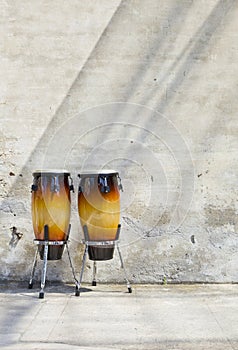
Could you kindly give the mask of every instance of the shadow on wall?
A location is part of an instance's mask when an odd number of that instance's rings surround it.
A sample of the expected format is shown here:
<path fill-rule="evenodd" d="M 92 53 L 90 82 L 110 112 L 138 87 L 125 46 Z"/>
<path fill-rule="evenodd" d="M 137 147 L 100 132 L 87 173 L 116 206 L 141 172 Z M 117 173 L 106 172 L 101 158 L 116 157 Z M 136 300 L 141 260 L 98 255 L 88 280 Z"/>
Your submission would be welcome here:
<path fill-rule="evenodd" d="M 128 19 L 128 11 L 132 11 L 129 1 L 122 1 L 94 49 L 62 102 L 44 134 L 21 171 L 24 176 L 18 177 L 3 202 L 5 208 L 11 200 L 14 212 L 24 216 L 24 209 L 19 204 L 18 190 L 22 185 L 30 189 L 29 174 L 37 168 L 51 167 L 68 168 L 75 177 L 82 168 L 93 168 L 114 167 L 119 170 L 124 184 L 123 215 L 125 224 L 132 232 L 130 241 L 162 235 L 169 228 L 174 229 L 184 219 L 192 199 L 194 183 L 194 174 L 191 156 L 182 136 L 170 121 L 162 115 L 143 106 L 155 97 L 156 109 L 163 114 L 172 101 L 177 89 L 186 81 L 188 72 L 193 69 L 198 57 L 203 54 L 222 20 L 234 5 L 236 1 L 220 0 L 193 37 L 161 77 L 154 81 L 155 85 L 135 101 L 141 105 L 134 105 L 126 102 L 133 100 L 152 65 L 156 65 L 155 58 L 158 52 L 166 56 L 172 46 L 168 33 L 160 30 L 160 23 L 153 22 L 154 33 L 149 38 L 145 32 L 135 32 L 133 37 L 126 35 L 127 26 L 120 25 L 125 18 L 132 28 L 134 21 L 138 21 L 135 15 Z M 127 72 L 118 83 L 118 88 L 113 95 L 125 103 L 106 104 L 82 112 L 81 101 L 90 99 L 89 107 L 104 103 L 110 93 L 110 86 L 107 79 L 102 80 L 103 86 L 89 82 L 89 76 L 94 74 L 94 61 L 106 64 L 101 67 L 102 77 L 107 70 L 108 59 L 104 62 L 104 51 L 108 52 L 113 68 L 121 65 L 120 58 L 125 52 L 130 54 L 134 36 L 147 43 L 147 52 L 143 47 L 138 52 L 138 58 L 126 58 L 134 69 Z M 166 29 L 166 23 L 171 23 L 178 36 L 186 16 L 195 15 L 192 11 L 192 1 L 185 6 L 183 1 L 177 1 L 175 7 L 173 2 L 162 25 Z M 26 304 L 20 307 L 14 306 L 14 310 L 10 310 L 2 324 L 8 325 L 12 319 L 12 334 L 21 319 L 30 312 L 37 312 L 40 303 L 33 305 L 26 300 Z M 14 250 L 23 237 L 17 227 L 12 227 L 9 245 Z M 148 7 L 148 11 L 141 16 L 141 20 L 157 15 Z M 166 98 L 160 95 L 160 88 L 164 83 L 167 87 Z M 120 57 L 110 54 L 110 46 L 119 51 Z M 120 39 L 116 46 L 112 44 L 116 35 Z M 173 79 L 169 79 L 171 70 L 175 72 Z M 195 245 L 195 238 L 191 235 L 191 242 Z M 92 98 L 95 94 L 94 103 Z"/>
<path fill-rule="evenodd" d="M 192 70 L 197 61 L 197 56 L 202 56 L 225 15 L 231 10 L 235 2 L 220 0 L 188 43 L 165 71 L 154 87 L 137 99 L 137 104 L 128 103 L 137 93 L 151 67 L 156 65 L 155 59 L 158 55 L 165 56 L 172 47 L 174 33 L 161 31 L 161 23 L 152 20 L 159 10 L 154 0 L 145 14 L 143 4 L 138 4 L 137 15 L 133 12 L 134 3 L 122 1 L 107 26 L 58 109 L 33 152 L 21 171 L 25 176 L 37 168 L 68 168 L 75 177 L 82 168 L 117 168 L 125 182 L 126 199 L 123 205 L 125 222 L 132 222 L 131 229 L 141 227 L 140 237 L 156 236 L 162 233 L 158 224 L 165 213 L 170 216 L 165 224 L 166 229 L 176 229 L 184 219 L 192 199 L 194 182 L 193 164 L 189 150 L 182 136 L 172 123 L 163 115 L 143 106 L 155 97 L 157 110 L 163 113 L 172 101 L 178 87 L 186 81 L 186 73 Z M 179 34 L 186 16 L 194 15 L 192 7 L 193 2 L 183 2 L 172 3 L 163 19 L 162 27 L 165 28 L 167 23 Z M 113 93 L 121 102 L 104 104 L 110 92 L 113 77 L 117 86 Z M 116 76 L 115 69 L 128 63 L 134 68 L 121 77 Z M 166 84 L 167 88 L 166 98 L 160 96 L 159 86 Z M 82 101 L 90 100 L 87 109 L 82 112 Z M 135 46 L 136 56 L 132 51 L 135 38 L 143 44 Z M 22 179 L 17 178 L 12 188 L 18 188 Z M 144 32 L 138 23 L 146 22 Z M 173 80 L 169 76 L 172 69 L 175 73 Z M 109 67 L 114 67 L 108 80 Z M 94 74 L 103 80 L 92 79 Z M 15 233 L 10 245 L 14 246 Z M 133 32 L 133 36 L 128 35 L 129 28 Z M 97 68 L 97 62 L 100 62 L 100 73 Z M 105 60 L 105 51 L 109 57 Z M 17 192 L 14 198 L 17 203 Z M 98 104 L 99 107 L 89 108 Z M 124 55 L 124 60 L 120 61 Z"/>
<path fill-rule="evenodd" d="M 131 5 L 124 1 L 121 2 L 95 46 L 64 99 L 53 117 L 44 134 L 41 138 L 37 146 L 33 151 L 28 161 L 23 168 L 22 174 L 27 172 L 40 164 L 41 154 L 46 149 L 52 136 L 66 121 L 71 119 L 74 115 L 70 113 L 73 104 L 76 112 L 81 111 L 80 104 L 81 96 L 83 96 L 84 83 L 87 83 L 87 75 L 96 68 L 90 62 L 104 60 L 104 51 L 108 52 L 108 47 L 110 48 L 115 37 L 124 38 L 123 44 L 118 42 L 117 49 L 121 48 L 121 56 L 123 56 L 123 49 L 127 52 L 129 47 L 133 46 L 133 39 L 124 32 L 128 29 L 125 22 L 125 27 L 121 26 L 121 19 L 130 18 L 130 25 L 134 30 L 136 35 L 141 38 L 141 42 L 147 41 L 148 52 L 140 52 L 139 60 L 134 63 L 135 69 L 129 73 L 130 75 L 127 79 L 126 89 L 124 87 L 124 95 L 128 99 L 123 102 L 129 101 L 131 96 L 136 93 L 138 87 L 142 84 L 145 77 L 145 73 L 150 69 L 158 52 L 164 55 L 170 51 L 172 43 L 168 34 L 160 30 L 161 24 L 152 23 L 154 34 L 149 38 L 145 31 L 137 31 L 136 26 L 133 26 L 133 22 L 139 22 L 135 14 L 133 17 Z M 232 8 L 234 1 L 228 1 L 220 0 L 192 38 L 172 64 L 163 75 L 162 79 L 155 82 L 160 85 L 167 80 L 171 70 L 176 72 L 174 78 L 169 84 L 167 89 L 168 93 L 166 99 L 157 102 L 157 109 L 161 114 L 166 110 L 166 106 L 170 103 L 174 94 L 176 94 L 177 87 L 181 85 L 186 78 L 184 72 L 189 72 L 197 61 L 197 57 L 203 54 L 214 33 L 220 25 L 221 21 Z M 183 1 L 172 5 L 167 14 L 162 27 L 170 24 L 178 35 L 185 19 L 188 16 L 195 15 L 192 11 L 192 2 L 185 6 Z M 154 95 L 158 93 L 158 86 L 144 94 L 139 102 L 142 105 L 147 104 Z M 141 14 L 141 21 L 145 20 L 146 16 L 152 20 L 156 13 L 150 13 L 150 7 L 148 7 L 148 13 Z M 99 144 L 107 138 L 110 138 L 110 131 L 107 135 L 103 134 L 99 135 L 97 141 Z M 120 64 L 116 56 L 109 52 L 110 61 L 115 60 L 114 65 Z M 152 122 L 148 117 L 148 120 L 144 120 L 142 126 L 146 128 Z M 97 103 L 103 103 L 106 99 L 100 98 L 100 93 Z M 116 121 L 116 116 L 112 116 L 112 122 Z M 153 0 L 151 3 L 152 12 L 156 10 L 152 7 Z M 137 13 L 141 10 L 139 5 L 137 9 Z M 18 180 L 13 186 L 17 187 Z M 79 127 L 79 138 L 81 132 Z M 124 133 L 129 137 L 128 132 Z M 128 60 L 133 60 L 133 58 L 128 58 Z"/>

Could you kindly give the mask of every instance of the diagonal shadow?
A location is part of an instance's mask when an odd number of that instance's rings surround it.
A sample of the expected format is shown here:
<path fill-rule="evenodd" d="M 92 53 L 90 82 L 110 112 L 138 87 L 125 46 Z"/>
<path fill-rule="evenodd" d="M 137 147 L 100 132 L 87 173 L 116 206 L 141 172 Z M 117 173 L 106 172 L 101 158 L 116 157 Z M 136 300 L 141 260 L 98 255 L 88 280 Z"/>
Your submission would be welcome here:
<path fill-rule="evenodd" d="M 207 18 L 194 35 L 192 40 L 188 43 L 174 63 L 169 67 L 167 75 L 168 77 L 169 71 L 173 71 L 179 66 L 175 77 L 172 81 L 167 87 L 168 93 L 167 98 L 157 103 L 156 108 L 163 114 L 166 108 L 166 107 L 170 102 L 177 91 L 178 87 L 182 85 L 183 81 L 187 78 L 184 72 L 189 73 L 195 65 L 196 65 L 200 58 L 203 59 L 205 54 L 206 49 L 214 37 L 215 32 L 218 30 L 223 20 L 232 9 L 235 4 L 236 0 L 220 0 Z M 158 83 L 163 83 L 167 77 L 163 77 L 165 78 Z M 150 95 L 149 98 L 153 98 L 153 94 Z M 180 64 L 184 58 L 184 63 Z M 145 97 L 144 102 L 147 101 Z M 154 91 L 154 95 L 157 93 Z"/>
<path fill-rule="evenodd" d="M 123 5 L 124 0 L 121 0 L 110 19 L 107 23 L 106 26 L 98 39 L 78 73 L 66 95 L 58 107 L 55 113 L 52 117 L 44 133 L 39 140 L 35 148 L 29 156 L 28 159 L 23 167 L 21 172 L 24 173 L 28 168 L 28 163 L 33 161 L 35 155 L 38 154 L 41 149 L 44 148 L 49 139 L 49 130 L 54 129 L 58 125 L 60 120 L 65 118 L 65 115 L 60 113 L 63 105 L 67 104 L 66 102 L 69 98 L 72 90 L 74 90 L 75 86 L 81 75 L 91 58 L 94 53 L 98 48 L 101 42 L 104 38 L 109 27 L 114 24 L 115 18 L 120 11 L 120 10 Z"/>
<path fill-rule="evenodd" d="M 110 27 L 116 27 L 119 31 L 124 29 L 120 27 L 120 18 L 124 15 L 128 15 L 127 8 L 127 0 L 122 0 L 107 25 L 91 52 L 70 88 L 67 94 L 63 100 L 49 123 L 45 132 L 40 139 L 37 145 L 29 157 L 28 161 L 25 165 L 26 169 L 28 168 L 28 162 L 32 163 L 37 155 L 44 150 L 45 146 L 48 142 L 51 135 L 51 130 L 53 130 L 63 123 L 74 114 L 74 111 L 80 111 L 80 105 L 76 103 L 76 109 L 75 107 L 72 113 L 72 107 L 75 103 L 74 99 L 79 95 L 82 88 L 83 88 L 80 83 L 84 78 L 90 68 L 90 62 L 97 59 L 103 51 L 104 46 L 108 44 L 108 33 L 110 36 Z M 127 88 L 125 90 L 124 95 L 127 96 L 127 102 L 133 94 L 133 93 L 142 82 L 145 74 L 150 68 L 150 66 L 153 62 L 153 58 L 159 50 L 161 50 L 166 44 L 166 39 L 163 32 L 161 32 L 154 42 L 151 43 L 150 52 L 145 52 L 144 57 L 131 78 Z M 188 9 L 183 7 L 177 2 L 170 10 L 166 19 L 167 22 L 174 20 L 178 24 L 183 21 L 185 16 L 187 15 Z M 72 93 L 77 91 L 76 96 Z M 98 140 L 99 144 L 102 140 Z M 130 42 L 127 43 L 130 47 Z"/>
<path fill-rule="evenodd" d="M 120 19 L 122 15 L 127 15 L 127 0 L 122 0 L 119 4 L 110 20 L 88 57 L 73 83 L 67 94 L 53 116 L 44 133 L 41 137 L 35 148 L 29 156 L 27 161 L 20 172 L 26 174 L 31 170 L 40 154 L 43 152 L 51 136 L 51 130 L 54 130 L 58 125 L 62 123 L 68 118 L 73 115 L 68 112 L 68 108 L 70 110 L 73 103 L 71 96 L 72 91 L 80 91 L 80 82 L 84 77 L 88 68 L 87 67 L 90 61 L 95 58 L 96 59 L 100 54 L 100 50 L 103 51 L 103 47 L 107 44 L 109 28 L 114 26 L 119 30 L 124 30 L 120 26 Z M 151 53 L 145 52 L 144 57 L 141 64 L 139 64 L 138 68 L 133 75 L 127 90 L 126 89 L 124 94 L 128 96 L 127 101 L 143 79 L 143 76 L 149 69 L 154 57 L 155 53 L 165 45 L 166 39 L 163 33 L 161 32 L 154 43 L 151 43 L 150 52 Z M 170 21 L 173 19 L 177 22 L 181 20 L 186 14 L 187 10 L 183 13 L 182 7 L 177 2 L 169 12 L 166 20 Z M 12 187 L 17 187 L 18 183 L 21 184 L 25 179 L 16 179 L 15 183 L 13 183 Z M 180 19 L 178 15 L 182 16 Z M 140 73 L 144 71 L 144 74 Z M 146 67 L 146 70 L 143 68 Z"/>
<path fill-rule="evenodd" d="M 55 113 L 52 117 L 46 129 L 46 130 L 40 138 L 37 144 L 33 150 L 30 154 L 26 162 L 19 171 L 20 177 L 16 177 L 14 182 L 12 184 L 10 189 L 7 193 L 12 193 L 12 189 L 18 188 L 25 187 L 29 188 L 29 180 L 31 177 L 29 173 L 31 174 L 32 170 L 37 164 L 37 160 L 39 156 L 44 150 L 51 136 L 50 130 L 54 130 L 57 126 L 59 122 L 62 118 L 62 114 L 60 114 L 62 107 L 66 104 L 71 92 L 76 84 L 84 69 L 87 65 L 91 57 L 99 45 L 109 27 L 114 21 L 116 16 L 120 10 L 123 0 L 121 0 L 115 10 L 109 21 L 107 22 L 106 26 L 92 49 L 77 75 L 65 97 L 57 109 Z M 5 198 L 2 202 L 0 209 L 5 207 L 5 202 L 9 203 L 9 198 Z M 17 211 L 13 208 L 14 206 L 13 202 L 10 206 L 10 211 L 12 212 Z M 63 118 L 65 118 L 64 112 L 63 114 Z"/>
<path fill-rule="evenodd" d="M 47 145 L 55 129 L 72 116 L 72 111 L 80 109 L 80 101 L 76 100 L 76 107 L 72 108 L 75 96 L 75 93 L 77 98 L 83 87 L 84 79 L 91 67 L 91 61 L 100 57 L 100 52 L 103 56 L 103 47 L 108 44 L 108 38 L 110 38 L 110 27 L 115 27 L 118 31 L 122 30 L 120 21 L 122 16 L 127 14 L 127 0 L 122 0 L 113 15 L 83 66 L 67 94 L 49 124 L 46 131 L 41 138 L 23 168 L 21 173 L 29 173 L 29 171 L 36 163 L 40 154 L 44 152 Z M 168 89 L 170 93 L 166 100 L 158 99 L 157 106 L 157 110 L 164 112 L 175 95 L 177 87 L 183 84 L 185 78 L 183 73 L 185 69 L 188 71 L 194 67 L 195 63 L 193 58 L 196 53 L 200 54 L 205 51 L 207 44 L 211 41 L 213 34 L 219 26 L 224 15 L 221 11 L 222 8 L 226 15 L 234 4 L 234 0 L 220 0 L 217 4 L 214 9 L 196 33 L 193 40 L 184 48 L 180 55 L 167 72 L 164 76 L 160 83 L 162 83 L 167 79 L 170 69 L 174 70 L 179 67 L 174 80 L 169 84 Z M 146 73 L 150 70 L 151 66 L 154 62 L 154 58 L 160 49 L 168 50 L 167 39 L 162 32 L 150 40 L 149 51 L 144 53 L 139 64 L 130 76 L 130 82 L 125 90 L 124 95 L 127 101 L 134 95 L 139 85 L 142 84 Z M 175 6 L 170 9 L 166 19 L 168 22 L 175 20 L 177 27 L 188 14 L 188 8 L 183 9 L 179 2 L 175 2 Z M 140 102 L 142 104 L 147 103 L 158 91 L 156 87 L 154 90 L 149 92 Z M 144 128 L 150 125 L 156 125 L 156 121 L 152 121 L 150 117 L 144 119 Z M 11 193 L 12 188 L 16 188 L 22 183 L 17 179 L 10 190 Z M 143 142 L 142 136 L 138 129 L 138 138 Z M 105 136 L 102 134 L 98 139 L 99 144 Z M 124 133 L 124 137 L 129 137 L 128 131 Z M 115 55 L 115 63 L 120 63 Z M 115 121 L 118 115 L 114 115 Z M 205 37 L 207 40 L 200 40 Z M 130 40 L 127 45 L 131 44 Z M 30 186 L 28 181 L 27 186 Z M 184 63 L 180 63 L 184 60 Z"/>
<path fill-rule="evenodd" d="M 167 86 L 167 91 L 166 98 L 161 97 L 154 103 L 154 108 L 161 113 L 166 113 L 166 109 L 172 101 L 179 89 L 187 79 L 187 75 L 198 63 L 200 59 L 203 59 L 206 54 L 206 50 L 209 44 L 214 39 L 215 41 L 214 34 L 219 28 L 224 19 L 233 8 L 236 2 L 235 0 L 219 0 L 219 1 L 206 19 L 195 33 L 189 42 L 184 48 L 180 54 L 176 59 L 169 67 L 161 79 L 157 81 L 158 86 L 160 86 L 167 81 L 171 71 L 176 71 L 175 77 Z M 150 104 L 150 102 L 157 94 L 159 88 L 156 87 L 145 95 L 141 101 L 142 105 Z M 150 126 L 151 120 L 146 120 L 145 128 Z M 144 143 L 147 140 L 143 139 Z"/>
<path fill-rule="evenodd" d="M 108 41 L 108 34 L 110 34 L 110 27 L 115 26 L 119 31 L 121 27 L 120 22 L 121 16 L 127 15 L 127 2 L 122 0 L 119 4 L 99 39 L 98 40 L 68 92 L 49 124 L 46 131 L 42 136 L 37 145 L 29 157 L 21 172 L 27 174 L 37 161 L 40 154 L 44 152 L 46 146 L 49 141 L 53 131 L 66 120 L 72 116 L 69 112 L 73 103 L 72 98 L 75 98 L 75 94 L 71 99 L 71 92 L 76 91 L 78 95 L 81 90 L 80 82 L 87 73 L 88 66 L 91 60 L 97 58 L 103 50 Z M 172 65 L 160 82 L 160 84 L 166 80 L 170 69 L 174 70 L 186 55 L 185 61 L 178 71 L 174 79 L 168 87 L 170 94 L 166 100 L 161 100 L 157 102 L 157 109 L 161 112 L 165 111 L 166 107 L 170 102 L 176 92 L 177 87 L 182 84 L 185 78 L 183 74 L 185 67 L 187 71 L 192 69 L 194 63 L 192 58 L 197 53 L 205 51 L 207 44 L 206 40 L 200 41 L 205 36 L 209 42 L 214 32 L 218 27 L 223 16 L 221 9 L 226 14 L 234 3 L 234 1 L 228 1 L 220 0 L 214 9 L 194 36 L 195 40 L 190 42 L 183 50 L 178 58 Z M 145 75 L 153 63 L 157 52 L 162 49 L 166 50 L 169 48 L 166 44 L 166 38 L 161 31 L 154 41 L 150 41 L 150 51 L 144 53 L 144 58 L 142 57 L 141 62 L 136 68 L 131 77 L 130 83 L 125 91 L 128 101 L 135 92 L 137 88 L 143 81 Z M 176 26 L 183 21 L 188 12 L 188 8 L 183 8 L 177 1 L 174 6 L 169 10 L 166 20 L 170 22 L 175 19 Z M 141 104 L 147 104 L 148 101 L 155 96 L 158 90 L 155 87 L 154 91 L 150 91 L 141 101 Z M 22 184 L 23 178 L 18 178 L 12 186 L 12 188 L 17 187 Z M 152 123 L 149 118 L 143 122 L 145 127 Z M 123 137 L 130 137 L 126 131 Z M 104 136 L 98 139 L 99 144 Z M 78 100 L 75 106 L 79 107 Z M 115 114 L 115 121 L 117 117 Z"/>

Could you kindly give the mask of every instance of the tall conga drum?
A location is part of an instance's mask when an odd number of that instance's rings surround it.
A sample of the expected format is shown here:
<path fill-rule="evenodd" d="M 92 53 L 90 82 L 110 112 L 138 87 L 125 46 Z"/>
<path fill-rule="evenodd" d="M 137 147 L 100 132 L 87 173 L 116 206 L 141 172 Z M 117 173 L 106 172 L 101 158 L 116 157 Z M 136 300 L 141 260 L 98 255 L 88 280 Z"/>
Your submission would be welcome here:
<path fill-rule="evenodd" d="M 118 227 L 120 220 L 120 191 L 121 185 L 118 172 L 111 170 L 104 170 L 99 172 L 85 172 L 78 174 L 80 180 L 78 194 L 78 211 L 81 225 L 83 228 L 84 236 L 87 231 L 87 236 L 84 240 L 99 242 L 109 242 L 117 240 Z M 108 260 L 113 258 L 114 244 L 105 245 L 90 245 L 88 251 L 90 261 L 91 260 Z"/>
<path fill-rule="evenodd" d="M 48 260 L 56 260 L 61 259 L 64 247 L 63 241 L 67 240 L 69 232 L 71 205 L 70 191 L 73 189 L 72 180 L 70 177 L 70 173 L 64 170 L 51 170 L 43 171 L 40 170 L 33 173 L 32 198 L 32 219 L 34 232 L 36 240 L 41 241 L 46 239 L 45 234 L 47 226 L 47 241 L 62 241 L 62 244 L 52 245 L 54 244 L 48 246 Z M 43 259 L 44 253 L 44 245 L 38 245 L 41 259 Z"/>

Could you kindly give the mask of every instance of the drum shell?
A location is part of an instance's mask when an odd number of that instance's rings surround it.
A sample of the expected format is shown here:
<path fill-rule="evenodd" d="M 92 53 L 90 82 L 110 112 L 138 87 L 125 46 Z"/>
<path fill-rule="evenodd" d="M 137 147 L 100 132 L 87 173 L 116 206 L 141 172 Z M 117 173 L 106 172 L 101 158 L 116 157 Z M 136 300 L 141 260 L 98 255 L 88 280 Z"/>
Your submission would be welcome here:
<path fill-rule="evenodd" d="M 106 247 L 100 246 L 102 247 L 94 246 L 89 246 L 88 249 L 88 255 L 90 260 L 97 261 L 102 261 L 109 260 L 113 258 L 114 250 L 115 249 L 114 245 L 111 245 Z"/>
<path fill-rule="evenodd" d="M 107 183 L 109 188 L 109 192 L 103 192 L 99 181 L 100 175 L 97 176 L 88 174 L 84 176 L 80 174 L 81 180 L 78 195 L 78 209 L 80 220 L 82 227 L 87 226 L 88 235 L 89 241 L 102 241 L 115 240 L 120 219 L 120 195 L 117 178 L 117 173 L 113 174 L 107 175 Z"/>
<path fill-rule="evenodd" d="M 62 257 L 64 249 L 64 244 L 60 245 L 49 245 L 48 248 L 47 260 L 60 260 Z M 45 259 L 44 258 L 44 254 L 45 246 L 43 245 L 38 245 L 38 250 L 40 257 L 41 260 Z"/>
<path fill-rule="evenodd" d="M 48 240 L 53 241 L 63 241 L 67 238 L 70 220 L 71 202 L 70 194 L 69 177 L 69 173 L 41 173 L 33 173 L 34 178 L 32 194 L 32 219 L 34 232 L 36 240 L 44 240 L 44 226 L 48 225 Z"/>

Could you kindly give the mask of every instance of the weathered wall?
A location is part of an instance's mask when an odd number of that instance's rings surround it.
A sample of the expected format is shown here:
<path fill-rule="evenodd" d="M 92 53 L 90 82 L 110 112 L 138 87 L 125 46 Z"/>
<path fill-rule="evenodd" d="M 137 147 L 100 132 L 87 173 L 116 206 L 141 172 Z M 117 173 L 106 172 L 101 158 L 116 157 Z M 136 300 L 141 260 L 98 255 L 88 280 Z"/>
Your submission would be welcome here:
<path fill-rule="evenodd" d="M 238 6 L 235 0 L 194 1 L 190 0 L 79 1 L 25 1 L 1 2 L 1 32 L 4 39 L 1 44 L 0 151 L 1 171 L 0 178 L 1 214 L 0 269 L 2 279 L 28 279 L 34 252 L 30 205 L 32 173 L 37 168 L 67 168 L 71 173 L 77 188 L 77 173 L 86 168 L 116 168 L 120 173 L 125 188 L 121 196 L 121 248 L 129 276 L 133 282 L 189 281 L 222 282 L 238 282 L 237 257 L 238 238 L 237 199 L 237 106 Z M 80 270 L 82 253 L 82 232 L 77 215 L 76 194 L 72 194 L 72 226 L 70 247 L 77 274 Z M 101 281 L 123 281 L 116 254 L 114 260 L 99 264 L 99 277 Z M 66 253 L 62 261 L 49 263 L 48 278 L 58 280 L 72 280 Z M 91 277 L 91 265 L 88 261 L 84 280 Z M 12 226 L 23 235 L 20 239 L 13 233 Z"/>

